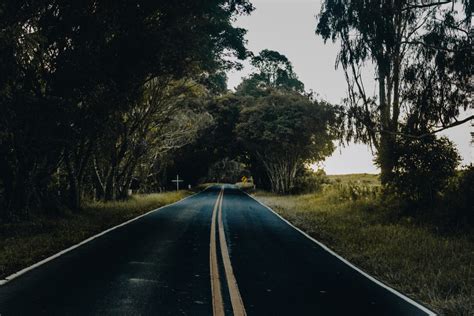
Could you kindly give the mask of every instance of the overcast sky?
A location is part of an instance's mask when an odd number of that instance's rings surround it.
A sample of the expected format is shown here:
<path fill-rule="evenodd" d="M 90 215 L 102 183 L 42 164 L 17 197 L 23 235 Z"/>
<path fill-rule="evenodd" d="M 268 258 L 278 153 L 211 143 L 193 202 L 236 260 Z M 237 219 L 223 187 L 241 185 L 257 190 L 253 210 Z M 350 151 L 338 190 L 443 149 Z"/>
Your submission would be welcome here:
<path fill-rule="evenodd" d="M 287 56 L 292 63 L 295 71 L 308 90 L 312 89 L 322 98 L 334 103 L 339 103 L 346 93 L 346 84 L 342 69 L 335 70 L 335 59 L 338 49 L 337 45 L 330 43 L 324 44 L 321 38 L 315 35 L 316 15 L 320 10 L 321 0 L 252 0 L 256 10 L 249 16 L 240 17 L 236 22 L 237 26 L 247 29 L 248 49 L 256 53 L 264 49 L 275 50 Z M 371 173 L 379 172 L 373 163 L 373 157 L 370 150 L 366 145 L 352 144 L 344 148 L 337 148 L 333 155 L 323 163 L 324 168 L 328 174 L 360 173 L 364 172 Z M 465 164 L 473 162 L 473 155 L 470 145 L 469 123 L 450 130 L 446 133 L 456 144 Z M 241 78 L 246 75 L 252 70 L 247 62 L 243 71 L 229 73 L 229 87 L 233 88 L 241 82 Z"/>

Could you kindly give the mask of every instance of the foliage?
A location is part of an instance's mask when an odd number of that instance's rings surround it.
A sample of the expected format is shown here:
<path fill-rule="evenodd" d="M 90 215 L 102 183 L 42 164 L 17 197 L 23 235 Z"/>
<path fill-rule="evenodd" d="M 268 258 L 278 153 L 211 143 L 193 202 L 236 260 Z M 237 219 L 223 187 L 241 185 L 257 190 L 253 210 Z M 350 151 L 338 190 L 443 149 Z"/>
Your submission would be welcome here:
<path fill-rule="evenodd" d="M 214 164 L 226 158 L 236 161 L 243 162 L 241 158 L 244 154 L 240 145 L 236 140 L 235 129 L 245 97 L 240 97 L 229 93 L 222 95 L 211 97 L 203 103 L 204 110 L 212 117 L 212 122 L 207 125 L 199 134 L 193 143 L 187 145 L 175 152 L 169 164 L 165 166 L 166 172 L 174 175 L 178 173 L 191 183 L 196 183 L 207 180 L 209 171 Z"/>
<path fill-rule="evenodd" d="M 450 183 L 449 187 L 445 190 L 443 198 L 439 206 L 439 216 L 444 225 L 450 226 L 451 229 L 455 228 L 455 229 L 459 228 L 474 227 L 474 210 L 472 206 L 472 198 L 474 195 L 474 166 L 470 165 L 459 172 L 458 176 Z"/>
<path fill-rule="evenodd" d="M 417 139 L 413 139 L 403 142 L 396 153 L 397 159 L 394 165 L 394 171 L 392 187 L 402 198 L 417 205 L 424 204 L 423 208 L 433 204 L 438 200 L 438 196 L 446 187 L 451 178 L 455 176 L 457 167 L 459 163 L 460 158 L 452 143 L 446 138 L 440 138 L 438 139 L 434 136 Z"/>
<path fill-rule="evenodd" d="M 207 177 L 209 182 L 226 183 L 237 183 L 244 175 L 249 177 L 249 171 L 245 169 L 245 165 L 241 163 L 234 160 L 230 160 L 229 158 L 225 158 L 215 163 L 210 167 Z"/>
<path fill-rule="evenodd" d="M 380 186 L 380 182 L 379 175 L 375 174 L 359 173 L 354 174 L 331 175 L 327 176 L 332 184 L 342 184 L 351 183 L 361 184 L 369 186 Z"/>
<path fill-rule="evenodd" d="M 247 55 L 243 38 L 245 31 L 232 25 L 235 15 L 250 13 L 254 9 L 248 0 L 203 2 L 189 1 L 172 2 L 141 0 L 132 2 L 124 0 L 114 1 L 57 2 L 45 1 L 27 2 L 6 0 L 0 6 L 0 102 L 2 114 L 0 121 L 0 170 L 1 218 L 27 217 L 31 210 L 43 209 L 54 200 L 65 203 L 72 209 L 80 209 L 83 197 L 95 190 L 102 191 L 92 164 L 102 165 L 103 179 L 107 178 L 107 161 L 113 161 L 125 176 L 120 180 L 113 180 L 123 194 L 130 181 L 133 165 L 139 165 L 137 159 L 146 148 L 145 143 L 151 146 L 150 137 L 163 141 L 160 131 L 166 132 L 170 125 L 159 126 L 140 143 L 140 130 L 150 123 L 151 112 L 146 107 L 150 84 L 193 78 L 215 93 L 223 91 L 224 77 L 216 75 L 224 70 L 239 65 L 226 57 L 233 56 L 243 60 Z M 175 127 L 183 116 L 188 120 L 199 121 L 191 111 L 176 113 Z M 147 122 L 134 129 L 139 115 Z"/>
<path fill-rule="evenodd" d="M 345 111 L 341 114 L 345 119 L 346 138 L 367 143 L 375 147 L 383 184 L 390 184 L 396 158 L 394 152 L 407 137 L 422 137 L 446 128 L 467 122 L 469 119 L 458 120 L 459 113 L 472 103 L 470 83 L 471 71 L 466 65 L 473 64 L 469 38 L 470 12 L 472 8 L 468 1 L 463 1 L 466 11 L 458 10 L 459 6 L 447 1 L 434 1 L 421 5 L 409 0 L 389 1 L 336 1 L 328 0 L 323 2 L 316 31 L 325 41 L 330 39 L 341 43 L 341 48 L 336 61 L 336 66 L 341 65 L 345 73 L 348 86 L 348 94 Z M 368 64 L 373 64 L 375 68 L 374 78 L 378 85 L 378 93 L 373 97 L 365 88 L 363 67 Z"/>
<path fill-rule="evenodd" d="M 294 187 L 291 193 L 295 194 L 311 193 L 318 192 L 323 189 L 324 185 L 329 183 L 329 179 L 325 174 L 324 170 L 320 169 L 315 171 L 306 167 L 307 168 L 301 168 L 297 173 Z"/>
<path fill-rule="evenodd" d="M 286 196 L 257 192 L 257 198 L 274 209 L 293 224 L 380 280 L 428 305 L 440 314 L 447 315 L 469 315 L 473 313 L 474 284 L 472 280 L 472 264 L 474 257 L 473 233 L 443 235 L 426 225 L 415 225 L 409 218 L 394 220 L 385 209 L 387 201 L 378 197 L 370 197 L 354 200 L 348 196 L 341 200 L 340 190 L 330 184 L 324 191 L 313 194 Z M 355 187 L 357 180 L 351 179 Z"/>
<path fill-rule="evenodd" d="M 194 141 L 198 136 L 199 132 L 212 122 L 212 118 L 205 111 L 201 103 L 206 94 L 205 89 L 191 80 L 165 81 L 155 78 L 147 83 L 142 99 L 134 105 L 130 111 L 113 120 L 113 125 L 107 126 L 106 135 L 97 145 L 97 149 L 93 157 L 93 165 L 94 171 L 92 175 L 94 180 L 97 198 L 112 200 L 119 198 L 125 198 L 133 180 L 142 184 L 151 179 L 158 173 L 162 163 L 170 153 L 174 153 L 178 149 Z"/>
<path fill-rule="evenodd" d="M 263 165 L 271 183 L 272 191 L 280 193 L 288 193 L 294 188 L 294 182 L 298 169 L 302 164 L 320 161 L 333 151 L 332 139 L 327 126 L 331 119 L 331 112 L 328 105 L 322 102 L 313 102 L 306 97 L 296 93 L 282 92 L 277 90 L 271 92 L 268 96 L 255 99 L 252 103 L 243 109 L 236 130 L 238 138 L 248 152 Z"/>
<path fill-rule="evenodd" d="M 377 197 L 381 189 L 377 186 L 369 185 L 365 183 L 350 182 L 344 183 L 345 184 L 339 183 L 331 185 L 331 189 L 334 189 L 337 194 L 334 198 L 343 201 L 351 200 L 352 201 L 363 200 L 367 200 L 372 199 Z"/>
<path fill-rule="evenodd" d="M 70 213 L 63 209 L 60 217 L 42 216 L 35 216 L 21 222 L 0 224 L 0 272 L 0 279 L 31 265 L 41 260 L 107 229 L 157 208 L 177 201 L 189 195 L 187 191 L 171 192 L 146 195 L 135 195 L 126 201 L 102 202 L 92 202 L 86 203 L 82 212 L 76 213 Z"/>
<path fill-rule="evenodd" d="M 267 94 L 266 89 L 281 89 L 303 93 L 304 91 L 304 85 L 298 78 L 294 71 L 291 63 L 286 56 L 283 55 L 278 52 L 265 49 L 260 52 L 258 56 L 252 57 L 251 64 L 256 68 L 257 72 L 252 73 L 249 77 L 244 79 L 241 84 L 237 87 L 237 95 L 247 95 L 256 97 L 265 95 Z"/>

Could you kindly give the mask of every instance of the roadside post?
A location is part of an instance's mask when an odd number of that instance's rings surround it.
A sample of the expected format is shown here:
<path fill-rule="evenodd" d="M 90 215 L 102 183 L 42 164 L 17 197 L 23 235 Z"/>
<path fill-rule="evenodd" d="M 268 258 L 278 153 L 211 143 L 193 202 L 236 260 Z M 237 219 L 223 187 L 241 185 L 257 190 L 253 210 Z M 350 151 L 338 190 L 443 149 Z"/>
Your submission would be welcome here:
<path fill-rule="evenodd" d="M 176 190 L 179 191 L 179 185 L 182 181 L 183 182 L 185 181 L 181 179 L 179 179 L 179 175 L 177 175 L 175 180 L 173 180 L 171 181 L 176 183 Z"/>

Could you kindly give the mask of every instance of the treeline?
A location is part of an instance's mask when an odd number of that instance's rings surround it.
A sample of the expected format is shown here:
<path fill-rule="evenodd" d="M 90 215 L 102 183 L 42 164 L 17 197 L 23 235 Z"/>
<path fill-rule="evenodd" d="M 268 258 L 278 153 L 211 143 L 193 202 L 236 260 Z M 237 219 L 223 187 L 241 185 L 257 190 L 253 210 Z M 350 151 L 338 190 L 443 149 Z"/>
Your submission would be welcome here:
<path fill-rule="evenodd" d="M 0 219 L 7 220 L 26 218 L 32 211 L 55 212 L 65 207 L 75 210 L 81 209 L 84 197 L 112 200 L 125 197 L 135 180 L 151 187 L 158 185 L 161 165 L 179 148 L 193 141 L 201 129 L 212 120 L 199 102 L 201 95 L 212 95 L 215 88 L 223 84 L 220 72 L 237 65 L 228 58 L 244 59 L 247 55 L 243 38 L 245 31 L 233 26 L 231 22 L 236 15 L 249 13 L 254 9 L 248 0 L 226 1 L 100 1 L 13 1 L 5 0 L 0 6 Z"/>
<path fill-rule="evenodd" d="M 130 191 L 155 192 L 170 185 L 170 178 L 179 173 L 190 184 L 206 181 L 237 182 L 243 175 L 252 176 L 258 185 L 280 193 L 288 193 L 304 186 L 298 179 L 308 175 L 308 163 L 319 161 L 332 152 L 334 135 L 332 128 L 335 118 L 333 107 L 305 92 L 303 83 L 299 81 L 288 59 L 277 52 L 265 50 L 255 57 L 245 49 L 244 30 L 234 27 L 231 23 L 237 14 L 249 14 L 254 8 L 247 0 L 227 1 L 166 3 L 142 0 L 133 2 L 128 1 L 71 3 L 42 1 L 32 2 L 5 1 L 0 8 L 0 102 L 1 106 L 0 137 L 0 218 L 6 221 L 27 219 L 32 213 L 60 213 L 65 209 L 80 210 L 87 199 L 108 201 L 127 198 Z M 255 70 L 233 93 L 227 90 L 225 71 L 239 65 L 236 60 L 250 58 Z"/>
<path fill-rule="evenodd" d="M 357 141 L 370 145 L 374 151 L 376 164 L 380 167 L 382 183 L 387 201 L 393 195 L 401 208 L 408 215 L 428 218 L 440 215 L 461 224 L 468 222 L 474 225 L 474 215 L 469 197 L 474 187 L 472 165 L 459 172 L 460 156 L 447 138 L 437 136 L 439 131 L 467 123 L 474 118 L 468 111 L 472 106 L 473 73 L 471 20 L 474 6 L 472 1 L 428 1 L 422 2 L 406 0 L 392 1 L 323 1 L 315 32 L 325 40 L 337 41 L 341 47 L 336 59 L 336 67 L 342 68 L 346 77 L 348 93 L 341 112 L 344 124 L 341 135 L 342 139 Z M 368 74 L 366 64 L 374 65 L 373 79 L 376 83 L 376 92 L 372 94 L 368 87 L 373 84 L 364 80 Z"/>
<path fill-rule="evenodd" d="M 282 194 L 301 192 L 310 188 L 315 181 L 319 181 L 310 168 L 310 164 L 322 161 L 334 151 L 333 141 L 338 134 L 337 128 L 340 124 L 335 111 L 336 107 L 316 98 L 310 93 L 305 92 L 304 85 L 297 77 L 290 62 L 287 57 L 275 51 L 265 50 L 249 59 L 255 70 L 237 87 L 235 92 L 224 91 L 218 96 L 209 101 L 207 111 L 213 118 L 213 124 L 203 131 L 196 141 L 178 150 L 174 158 L 174 163 L 169 170 L 174 173 L 178 173 L 193 182 L 225 182 L 234 183 L 240 181 L 242 176 L 252 177 L 257 187 Z"/>
<path fill-rule="evenodd" d="M 315 32 L 325 40 L 337 40 L 342 46 L 335 63 L 345 71 L 348 96 L 340 106 L 331 105 L 307 92 L 286 56 L 266 49 L 255 56 L 245 49 L 244 30 L 234 27 L 231 22 L 238 14 L 248 14 L 254 9 L 249 1 L 129 1 L 121 0 L 112 2 L 3 1 L 0 7 L 0 218 L 5 221 L 26 218 L 33 212 L 59 212 L 65 208 L 80 210 L 85 199 L 113 200 L 126 198 L 130 189 L 142 192 L 153 192 L 170 185 L 170 179 L 178 174 L 190 185 L 206 181 L 237 182 L 243 176 L 252 176 L 258 187 L 284 194 L 301 192 L 317 188 L 322 178 L 308 169 L 310 164 L 321 161 L 334 151 L 334 141 L 353 141 L 365 143 L 373 148 L 387 200 L 393 196 L 407 213 L 414 214 L 436 209 L 439 214 L 456 207 L 456 221 L 474 221 L 468 197 L 472 196 L 472 167 L 459 172 L 460 157 L 450 141 L 436 135 L 439 131 L 468 122 L 473 117 L 459 118 L 472 104 L 472 60 L 469 22 L 473 7 L 468 0 L 451 5 L 439 1 L 419 6 L 410 1 L 323 2 Z M 254 70 L 232 93 L 227 88 L 225 72 L 248 57 Z M 376 94 L 368 93 L 364 70 L 367 63 L 375 65 Z"/>

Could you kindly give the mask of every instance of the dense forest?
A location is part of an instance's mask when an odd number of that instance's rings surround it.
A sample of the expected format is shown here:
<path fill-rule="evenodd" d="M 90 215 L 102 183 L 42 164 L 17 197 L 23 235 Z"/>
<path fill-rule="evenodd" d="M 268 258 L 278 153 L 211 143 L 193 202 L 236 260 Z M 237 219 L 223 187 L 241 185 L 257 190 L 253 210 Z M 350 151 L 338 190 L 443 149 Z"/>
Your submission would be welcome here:
<path fill-rule="evenodd" d="M 182 1 L 178 3 L 155 1 L 74 2 L 66 1 L 2 1 L 0 8 L 0 68 L 0 103 L 2 107 L 0 149 L 1 209 L 3 218 L 21 218 L 33 211 L 53 211 L 65 206 L 78 211 L 84 198 L 97 198 L 111 200 L 125 197 L 127 190 L 139 174 L 148 179 L 157 171 L 173 150 L 191 142 L 210 118 L 200 106 L 199 95 L 211 93 L 214 84 L 219 85 L 218 70 L 234 67 L 234 63 L 224 57 L 233 56 L 242 59 L 247 56 L 243 38 L 245 31 L 232 26 L 231 21 L 236 15 L 250 13 L 253 8 L 249 1 Z"/>
<path fill-rule="evenodd" d="M 459 156 L 449 139 L 437 137 L 437 132 L 469 121 L 472 117 L 458 119 L 472 104 L 472 41 L 469 31 L 472 3 L 467 1 L 418 5 L 409 1 L 324 1 L 315 25 L 316 35 L 341 44 L 335 65 L 343 68 L 348 83 L 348 97 L 339 105 L 332 105 L 306 91 L 287 57 L 275 51 L 249 52 L 245 46 L 245 30 L 234 26 L 236 16 L 250 14 L 254 9 L 249 0 L 182 1 L 176 2 L 138 0 L 134 1 L 6 1 L 0 3 L 0 217 L 2 221 L 22 220 L 33 214 L 57 213 L 64 209 L 80 211 L 85 200 L 109 201 L 127 198 L 130 192 L 156 192 L 172 186 L 171 179 L 178 174 L 191 186 L 203 182 L 237 182 L 243 176 L 251 176 L 258 187 L 282 194 L 301 192 L 318 186 L 322 175 L 310 171 L 309 165 L 323 160 L 332 153 L 338 142 L 355 141 L 366 143 L 374 149 L 385 192 L 406 201 L 412 210 L 441 203 L 456 203 L 459 218 L 473 220 L 467 199 L 472 193 L 473 167 L 459 171 Z M 240 68 L 244 59 L 250 60 L 254 70 L 233 92 L 227 89 L 226 71 Z M 370 95 L 365 88 L 360 71 L 367 62 L 375 65 L 378 94 Z"/>

